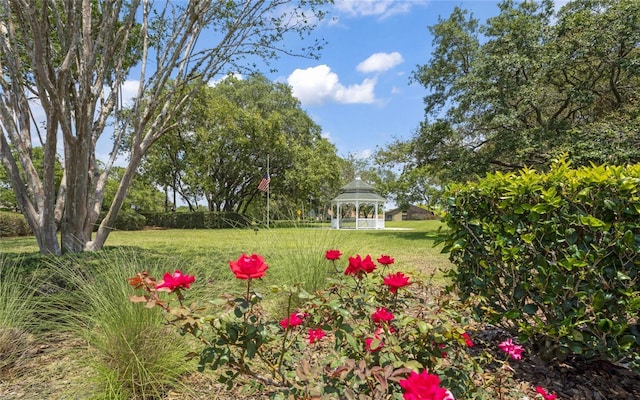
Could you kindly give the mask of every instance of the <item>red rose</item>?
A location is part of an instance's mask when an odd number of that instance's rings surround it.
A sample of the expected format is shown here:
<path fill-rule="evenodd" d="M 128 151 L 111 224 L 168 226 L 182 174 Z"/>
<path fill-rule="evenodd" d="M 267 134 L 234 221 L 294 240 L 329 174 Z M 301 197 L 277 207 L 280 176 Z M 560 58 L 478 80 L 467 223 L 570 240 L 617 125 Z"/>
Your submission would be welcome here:
<path fill-rule="evenodd" d="M 395 262 L 394 258 L 391 257 L 387 255 L 381 255 L 381 257 L 377 259 L 378 263 L 382 264 L 383 265 L 389 265 L 394 263 Z"/>
<path fill-rule="evenodd" d="M 469 335 L 466 332 L 461 335 L 465 342 L 468 347 L 473 347 L 474 345 L 474 344 Z"/>
<path fill-rule="evenodd" d="M 430 374 L 425 370 L 419 374 L 412 371 L 406 379 L 398 381 L 403 390 L 403 398 L 406 400 L 418 400 L 422 399 L 431 400 L 445 400 L 449 394 L 447 390 L 440 387 L 440 381 L 438 376 L 434 374 Z"/>
<path fill-rule="evenodd" d="M 248 256 L 243 253 L 238 260 L 229 262 L 230 269 L 235 275 L 237 279 L 243 279 L 243 280 L 260 278 L 264 276 L 268 267 L 268 265 L 264 263 L 264 257 L 255 254 Z"/>
<path fill-rule="evenodd" d="M 325 256 L 326 259 L 332 261 L 339 260 L 342 254 L 339 250 L 334 250 L 336 249 L 332 250 L 327 250 Z"/>
<path fill-rule="evenodd" d="M 309 329 L 308 334 L 308 340 L 309 344 L 312 344 L 321 339 L 325 336 L 325 332 L 320 328 L 316 329 Z"/>
<path fill-rule="evenodd" d="M 185 275 L 179 270 L 175 270 L 173 275 L 169 273 L 165 273 L 162 281 L 155 286 L 156 290 L 160 289 L 165 288 L 169 289 L 169 292 L 173 292 L 174 290 L 183 288 L 188 289 L 190 288 L 190 284 L 194 282 L 195 277 L 190 275 Z"/>
<path fill-rule="evenodd" d="M 372 315 L 372 320 L 376 323 L 385 322 L 389 322 L 393 320 L 395 318 L 393 314 L 383 307 L 379 308 L 377 308 L 375 312 Z"/>
<path fill-rule="evenodd" d="M 410 284 L 409 277 L 400 272 L 394 274 L 389 274 L 384 280 L 384 284 L 387 285 L 392 293 L 396 293 L 398 288 L 406 286 Z"/>
<path fill-rule="evenodd" d="M 373 337 L 368 337 L 364 339 L 365 345 L 365 349 L 370 352 L 373 353 L 378 351 L 383 348 L 384 344 L 377 335 Z"/>
<path fill-rule="evenodd" d="M 556 394 L 548 393 L 543 387 L 539 386 L 538 385 L 535 389 L 537 393 L 541 395 L 544 399 L 545 400 L 556 400 L 557 396 Z"/>
<path fill-rule="evenodd" d="M 278 323 L 281 325 L 282 329 L 286 330 L 288 327 L 292 327 L 300 325 L 303 323 L 304 314 L 298 313 L 291 313 L 289 317 L 282 320 Z"/>
<path fill-rule="evenodd" d="M 349 257 L 349 264 L 344 273 L 346 275 L 351 275 L 355 276 L 359 278 L 364 274 L 373 272 L 376 268 L 376 266 L 373 262 L 370 255 L 367 255 L 363 260 L 359 254 L 354 257 Z"/>

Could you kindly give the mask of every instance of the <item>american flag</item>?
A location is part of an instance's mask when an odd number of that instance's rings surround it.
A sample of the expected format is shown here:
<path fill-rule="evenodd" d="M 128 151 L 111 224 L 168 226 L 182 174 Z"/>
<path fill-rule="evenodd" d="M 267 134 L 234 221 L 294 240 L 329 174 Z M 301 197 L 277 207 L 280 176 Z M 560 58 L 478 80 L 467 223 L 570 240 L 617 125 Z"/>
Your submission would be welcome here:
<path fill-rule="evenodd" d="M 267 192 L 269 188 L 270 178 L 269 174 L 267 173 L 265 173 L 263 177 L 259 183 L 257 188 L 262 191 L 265 192 Z"/>

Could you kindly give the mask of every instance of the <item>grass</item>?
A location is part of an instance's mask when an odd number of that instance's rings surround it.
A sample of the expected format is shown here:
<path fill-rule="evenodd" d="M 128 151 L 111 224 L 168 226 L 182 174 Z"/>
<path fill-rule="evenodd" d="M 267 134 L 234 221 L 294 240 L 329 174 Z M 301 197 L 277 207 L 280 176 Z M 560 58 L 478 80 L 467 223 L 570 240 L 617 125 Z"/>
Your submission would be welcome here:
<path fill-rule="evenodd" d="M 196 281 L 189 292 L 187 301 L 213 299 L 224 293 L 242 293 L 245 283 L 235 279 L 228 266 L 228 262 L 238 258 L 242 253 L 263 255 L 269 267 L 267 276 L 256 283 L 256 290 L 268 291 L 269 285 L 302 282 L 308 291 L 322 287 L 329 265 L 323 257 L 327 249 L 342 250 L 341 268 L 346 267 L 348 256 L 370 254 L 374 259 L 385 253 L 396 259 L 391 271 L 402 271 L 416 277 L 432 279 L 437 286 L 446 284 L 441 272 L 451 267 L 446 256 L 433 246 L 433 240 L 440 225 L 439 221 L 388 222 L 390 229 L 377 231 L 333 230 L 322 228 L 289 228 L 267 229 L 179 230 L 116 231 L 111 234 L 104 250 L 100 252 L 52 258 L 39 257 L 34 237 L 0 239 L 0 251 L 8 260 L 25 260 L 20 271 L 36 272 L 31 276 L 46 277 L 48 281 L 39 288 L 49 285 L 47 311 L 42 311 L 41 330 L 56 331 L 65 338 L 51 345 L 76 348 L 55 348 L 46 362 L 32 371 L 33 383 L 26 379 L 12 383 L 20 387 L 39 392 L 42 398 L 160 398 L 172 387 L 183 395 L 187 389 L 178 381 L 189 370 L 195 370 L 194 363 L 184 363 L 180 357 L 188 352 L 184 341 L 165 329 L 160 314 L 128 301 L 128 296 L 135 292 L 127 284 L 127 279 L 138 271 L 147 270 L 160 279 L 163 272 L 177 269 L 196 276 Z M 42 383 L 49 375 L 63 382 Z M 7 397 L 0 379 L 0 397 Z M 279 311 L 280 305 L 274 303 L 270 310 Z M 21 303 L 35 304 L 29 300 Z M 56 390 L 56 384 L 64 385 Z"/>
<path fill-rule="evenodd" d="M 182 359 L 189 349 L 185 341 L 165 324 L 159 309 L 147 310 L 129 301 L 129 296 L 132 292 L 126 280 L 143 268 L 157 273 L 163 267 L 149 266 L 149 260 L 136 252 L 126 249 L 108 253 L 93 259 L 89 272 L 81 257 L 70 257 L 72 262 L 58 262 L 54 259 L 49 266 L 71 289 L 71 301 L 60 302 L 55 308 L 62 316 L 60 330 L 68 330 L 86 343 L 86 354 L 82 354 L 83 360 L 92 371 L 85 392 L 98 399 L 142 399 L 161 398 L 168 388 L 179 384 L 179 378 L 189 369 Z"/>
<path fill-rule="evenodd" d="M 33 331 L 35 327 L 35 317 L 38 304 L 33 287 L 33 283 L 30 278 L 20 274 L 19 265 L 8 261 L 4 257 L 0 257 L 0 381 L 14 375 L 19 375 L 24 372 L 26 359 L 35 346 Z"/>

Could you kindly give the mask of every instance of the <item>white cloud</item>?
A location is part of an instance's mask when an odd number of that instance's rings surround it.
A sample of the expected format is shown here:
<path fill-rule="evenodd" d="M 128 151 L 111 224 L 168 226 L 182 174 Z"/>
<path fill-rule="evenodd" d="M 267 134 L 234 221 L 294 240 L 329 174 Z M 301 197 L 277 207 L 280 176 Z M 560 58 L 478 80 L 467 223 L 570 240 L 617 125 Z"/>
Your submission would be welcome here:
<path fill-rule="evenodd" d="M 337 10 L 352 17 L 367 16 L 377 16 L 383 19 L 398 14 L 404 14 L 409 12 L 412 6 L 418 2 L 413 1 L 381 0 L 336 0 L 334 5 Z"/>
<path fill-rule="evenodd" d="M 242 74 L 237 72 L 233 73 L 230 73 L 222 77 L 217 79 L 213 79 L 207 82 L 208 87 L 214 87 L 219 83 L 230 77 L 232 77 L 238 80 L 243 80 L 244 78 Z"/>
<path fill-rule="evenodd" d="M 353 154 L 356 159 L 365 160 L 371 157 L 372 155 L 372 150 L 370 149 L 366 149 L 355 152 L 354 154 Z"/>
<path fill-rule="evenodd" d="M 347 86 L 340 83 L 338 75 L 332 71 L 326 64 L 304 69 L 297 69 L 292 72 L 287 79 L 287 82 L 292 88 L 293 95 L 299 99 L 303 105 L 317 105 L 329 102 L 335 102 L 345 104 L 363 103 L 368 104 L 375 102 L 374 90 L 376 83 L 376 79 L 366 79 L 360 84 L 355 84 Z"/>
<path fill-rule="evenodd" d="M 369 73 L 372 72 L 381 72 L 386 71 L 404 62 L 402 55 L 398 52 L 391 53 L 375 53 L 359 64 L 356 68 L 359 72 Z"/>
<path fill-rule="evenodd" d="M 126 80 L 121 87 L 121 91 L 123 102 L 125 107 L 129 107 L 133 105 L 133 100 L 138 96 L 139 80 Z M 105 88 L 105 91 L 108 91 L 108 88 Z"/>

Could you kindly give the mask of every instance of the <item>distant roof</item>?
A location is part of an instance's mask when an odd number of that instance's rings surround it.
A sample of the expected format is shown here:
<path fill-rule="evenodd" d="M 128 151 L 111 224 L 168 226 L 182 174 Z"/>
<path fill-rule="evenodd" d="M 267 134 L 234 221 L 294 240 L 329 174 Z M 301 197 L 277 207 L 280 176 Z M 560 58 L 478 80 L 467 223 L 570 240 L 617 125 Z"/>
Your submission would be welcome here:
<path fill-rule="evenodd" d="M 341 188 L 342 193 L 335 197 L 331 202 L 363 201 L 376 202 L 386 202 L 385 198 L 375 193 L 375 187 L 365 182 L 358 177 L 356 179 Z"/>

